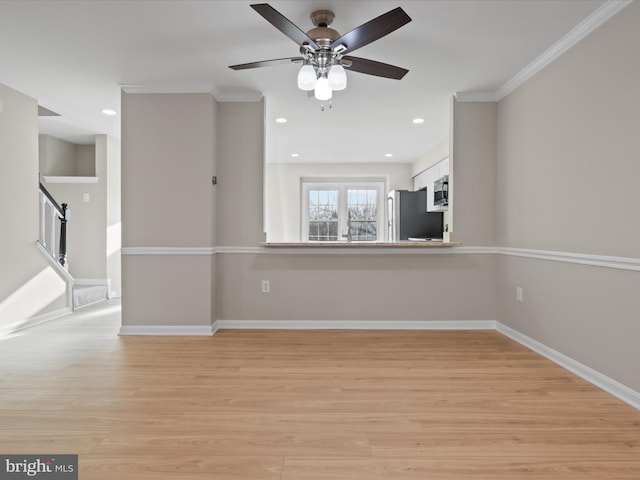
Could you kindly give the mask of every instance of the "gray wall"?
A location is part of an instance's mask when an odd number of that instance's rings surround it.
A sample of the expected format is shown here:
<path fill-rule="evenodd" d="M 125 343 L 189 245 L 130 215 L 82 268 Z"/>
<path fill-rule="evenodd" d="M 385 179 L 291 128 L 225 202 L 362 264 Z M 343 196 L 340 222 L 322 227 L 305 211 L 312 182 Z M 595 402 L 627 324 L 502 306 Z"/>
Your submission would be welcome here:
<path fill-rule="evenodd" d="M 613 256 L 640 258 L 640 237 L 638 180 L 640 176 L 640 144 L 638 140 L 638 109 L 640 105 L 640 64 L 637 59 L 640 42 L 640 2 L 634 2 L 620 13 L 500 102 L 498 106 L 497 241 L 500 246 Z M 498 260 L 498 319 L 503 323 L 639 391 L 640 339 L 640 274 L 636 272 L 505 256 Z M 524 287 L 524 303 L 514 301 L 516 285 Z"/>
<path fill-rule="evenodd" d="M 45 134 L 38 136 L 39 150 L 39 171 L 41 175 L 62 176 L 70 176 L 76 174 L 76 145 Z"/>
<path fill-rule="evenodd" d="M 3 205 L 2 222 L 0 228 L 0 249 L 3 253 L 2 270 L 0 277 L 0 328 L 22 322 L 35 315 L 53 311 L 66 307 L 65 284 L 52 269 L 36 245 L 39 236 L 38 143 L 37 104 L 35 100 L 0 84 L 0 205 Z"/>
<path fill-rule="evenodd" d="M 461 103 L 454 100 L 452 108 L 452 121 L 450 171 L 450 210 L 449 219 L 452 223 L 452 240 L 475 246 L 495 246 L 496 212 L 496 106 L 495 102 Z"/>
<path fill-rule="evenodd" d="M 215 107 L 213 97 L 207 94 L 122 94 L 122 247 L 210 248 L 213 244 L 214 200 L 211 179 L 215 171 Z M 212 255 L 123 255 L 122 260 L 123 290 L 123 325 L 210 325 L 212 321 Z"/>
<path fill-rule="evenodd" d="M 216 257 L 218 274 L 216 287 L 217 301 L 216 319 L 225 320 L 492 320 L 496 318 L 494 284 L 494 264 L 492 255 L 380 255 L 284 254 L 272 250 L 268 253 L 218 253 Z M 219 108 L 219 168 L 220 172 L 218 223 L 218 246 L 255 247 L 262 241 L 263 117 L 261 103 L 220 103 Z M 466 235 L 461 241 L 476 245 L 492 235 L 494 226 L 490 220 L 478 222 L 477 228 L 459 227 Z M 495 110 L 482 105 L 460 110 L 460 122 L 468 121 L 471 126 L 477 116 L 495 121 Z M 465 171 L 474 172 L 483 167 L 477 162 L 495 163 L 495 156 L 478 157 L 461 154 L 458 165 Z M 468 142 L 478 142 L 471 128 L 459 134 L 460 150 Z M 271 294 L 260 293 L 260 280 L 271 280 Z M 468 200 L 461 194 L 462 202 Z"/>
<path fill-rule="evenodd" d="M 63 140 L 46 135 L 39 135 L 40 151 L 40 176 L 96 176 L 99 180 L 95 183 L 48 183 L 43 179 L 43 184 L 59 203 L 68 203 L 71 217 L 67 227 L 67 251 L 69 272 L 75 279 L 107 279 L 107 186 L 109 171 L 109 163 L 119 156 L 119 142 L 115 139 L 108 140 L 106 135 L 97 135 L 95 145 L 76 145 Z M 89 202 L 84 202 L 84 194 L 89 194 Z M 117 271 L 112 271 L 118 284 Z"/>
<path fill-rule="evenodd" d="M 127 226 L 123 231 L 123 246 L 211 247 L 213 204 L 211 178 L 213 174 L 214 146 L 214 100 L 209 94 L 129 94 L 123 93 L 122 98 L 123 107 L 122 126 L 122 220 Z"/>
<path fill-rule="evenodd" d="M 218 266 L 223 275 L 218 284 L 218 320 L 426 320 L 495 320 L 495 308 L 493 278 L 494 264 L 492 255 L 391 255 L 275 254 L 218 254 Z M 271 294 L 260 294 L 260 282 L 263 278 L 271 281 Z"/>
<path fill-rule="evenodd" d="M 218 177 L 219 183 L 216 188 L 217 202 L 216 244 L 223 246 L 257 246 L 263 239 L 263 175 L 264 129 L 264 102 L 224 102 L 218 104 L 217 128 L 218 150 Z"/>

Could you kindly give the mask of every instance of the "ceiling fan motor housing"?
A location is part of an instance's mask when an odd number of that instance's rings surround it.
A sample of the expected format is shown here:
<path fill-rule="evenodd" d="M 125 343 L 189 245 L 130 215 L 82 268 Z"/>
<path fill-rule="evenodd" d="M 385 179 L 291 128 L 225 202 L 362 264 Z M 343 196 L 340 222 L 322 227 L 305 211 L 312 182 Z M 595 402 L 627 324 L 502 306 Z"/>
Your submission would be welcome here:
<path fill-rule="evenodd" d="M 311 13 L 310 18 L 314 26 L 327 26 L 332 24 L 335 17 L 334 12 L 329 10 L 318 10 Z"/>
<path fill-rule="evenodd" d="M 331 43 L 342 36 L 334 29 L 329 27 L 332 23 L 335 17 L 334 11 L 326 10 L 319 10 L 313 12 L 310 17 L 312 22 L 315 27 L 307 32 L 307 35 L 317 43 L 321 47 L 329 47 Z"/>

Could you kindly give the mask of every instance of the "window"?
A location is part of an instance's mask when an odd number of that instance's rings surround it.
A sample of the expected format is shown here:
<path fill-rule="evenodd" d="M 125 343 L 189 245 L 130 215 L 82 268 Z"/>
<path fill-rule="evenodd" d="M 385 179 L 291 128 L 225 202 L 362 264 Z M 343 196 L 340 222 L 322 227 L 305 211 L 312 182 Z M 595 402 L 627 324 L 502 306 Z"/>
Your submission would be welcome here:
<path fill-rule="evenodd" d="M 338 205 L 338 198 L 339 190 L 314 188 L 308 190 L 308 236 L 307 240 L 312 241 L 337 241 L 339 228 Z"/>
<path fill-rule="evenodd" d="M 378 238 L 377 203 L 378 197 L 376 189 L 347 189 L 347 217 L 348 227 L 352 241 L 376 241 Z"/>
<path fill-rule="evenodd" d="M 327 179 L 323 180 L 315 179 L 302 179 L 302 197 L 301 201 L 302 223 L 301 240 L 319 242 L 354 241 L 384 241 L 384 180 L 368 180 L 364 181 Z"/>

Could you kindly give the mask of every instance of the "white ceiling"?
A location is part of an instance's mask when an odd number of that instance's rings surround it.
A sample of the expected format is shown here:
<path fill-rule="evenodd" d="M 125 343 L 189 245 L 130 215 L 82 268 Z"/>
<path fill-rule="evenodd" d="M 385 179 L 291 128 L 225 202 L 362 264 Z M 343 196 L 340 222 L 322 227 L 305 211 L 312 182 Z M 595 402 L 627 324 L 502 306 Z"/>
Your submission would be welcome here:
<path fill-rule="evenodd" d="M 269 1 L 270 5 L 305 31 L 312 27 L 309 16 L 313 10 L 330 9 L 337 15 L 332 26 L 342 34 L 400 5 L 413 21 L 378 41 L 354 51 L 353 55 L 400 66 L 411 70 L 400 82 L 349 71 L 347 90 L 334 93 L 333 108 L 321 111 L 319 102 L 296 89 L 297 64 L 233 72 L 227 65 L 298 55 L 298 46 L 249 7 L 249 1 L 173 1 L 133 0 L 89 1 L 75 0 L 15 1 L 1 0 L 0 5 L 0 82 L 36 98 L 40 105 L 62 116 L 40 118 L 40 131 L 78 143 L 92 143 L 92 136 L 100 132 L 120 137 L 120 116 L 108 117 L 100 113 L 104 107 L 120 111 L 120 90 L 123 85 L 132 91 L 180 92 L 211 92 L 220 100 L 256 98 L 263 94 L 266 100 L 267 150 L 268 161 L 291 161 L 290 153 L 299 153 L 297 161 L 362 162 L 390 161 L 383 154 L 393 153 L 393 162 L 411 162 L 448 134 L 450 97 L 457 92 L 495 92 L 604 4 L 605 0 L 499 0 L 395 1 L 285 0 Z M 286 125 L 275 125 L 275 117 L 287 117 Z M 424 117 L 424 125 L 412 125 L 413 117 Z"/>

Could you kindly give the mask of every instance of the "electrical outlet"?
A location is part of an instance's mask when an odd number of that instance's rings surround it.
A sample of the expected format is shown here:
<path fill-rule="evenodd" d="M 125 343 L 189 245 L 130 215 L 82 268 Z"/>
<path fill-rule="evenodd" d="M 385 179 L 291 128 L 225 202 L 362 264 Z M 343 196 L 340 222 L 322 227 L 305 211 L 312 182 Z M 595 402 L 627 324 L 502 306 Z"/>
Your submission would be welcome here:
<path fill-rule="evenodd" d="M 517 286 L 516 289 L 516 300 L 519 302 L 523 302 L 523 289 L 521 286 Z"/>
<path fill-rule="evenodd" d="M 261 292 L 264 293 L 270 293 L 270 281 L 268 280 L 262 280 L 261 283 Z"/>

